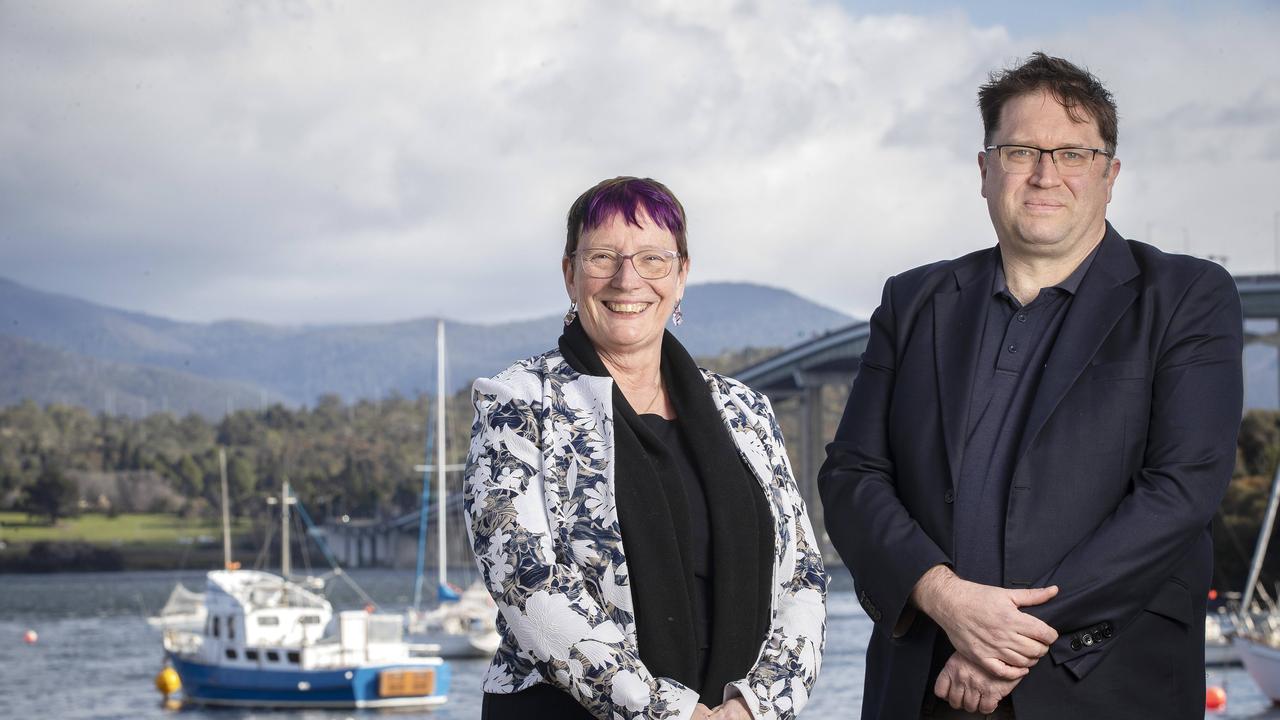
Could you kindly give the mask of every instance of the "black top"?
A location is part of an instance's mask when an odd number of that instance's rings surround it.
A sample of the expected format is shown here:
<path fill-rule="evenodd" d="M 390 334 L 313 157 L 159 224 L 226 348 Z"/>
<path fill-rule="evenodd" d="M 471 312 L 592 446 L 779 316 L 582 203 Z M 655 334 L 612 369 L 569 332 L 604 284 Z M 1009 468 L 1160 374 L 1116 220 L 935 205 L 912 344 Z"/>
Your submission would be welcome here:
<path fill-rule="evenodd" d="M 691 557 L 693 562 L 695 627 L 698 649 L 709 648 L 711 616 L 712 581 L 711 520 L 702 479 L 694 464 L 692 454 L 684 437 L 679 419 L 669 420 L 655 414 L 645 414 L 639 416 L 662 442 L 670 452 L 686 494 L 691 534 Z"/>
<path fill-rule="evenodd" d="M 720 705 L 726 684 L 747 676 L 769 634 L 775 530 L 768 497 L 751 469 L 747 466 L 714 399 L 707 378 L 671 333 L 663 334 L 661 374 L 678 421 L 672 442 L 660 439 L 656 428 L 636 413 L 615 382 L 612 388 L 614 457 L 613 478 L 619 530 L 626 543 L 625 553 L 635 617 L 636 648 L 643 663 L 654 676 L 671 679 L 697 691 L 704 705 Z M 581 374 L 608 378 L 609 372 L 578 321 L 567 326 L 558 343 L 566 364 Z M 705 568 L 714 566 L 714 581 L 708 588 Z M 691 483 L 700 483 L 702 494 L 690 491 Z M 705 531 L 710 542 L 694 542 Z M 706 509 L 689 507 L 701 499 Z"/>
<path fill-rule="evenodd" d="M 1044 289 L 1025 307 L 1009 292 L 1000 254 L 994 254 L 994 277 L 969 404 L 967 428 L 956 495 L 955 520 L 955 572 L 965 579 L 992 586 L 1003 586 L 1003 552 L 1004 524 L 1017 447 L 1047 359 L 1075 295 L 1096 254 L 1096 248 L 1066 280 Z"/>

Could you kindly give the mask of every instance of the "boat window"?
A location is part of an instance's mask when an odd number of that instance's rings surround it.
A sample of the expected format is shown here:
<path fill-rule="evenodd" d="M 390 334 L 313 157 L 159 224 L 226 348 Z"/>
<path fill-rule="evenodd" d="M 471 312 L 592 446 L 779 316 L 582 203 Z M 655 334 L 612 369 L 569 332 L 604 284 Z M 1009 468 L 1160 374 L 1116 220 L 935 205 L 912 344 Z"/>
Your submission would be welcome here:
<path fill-rule="evenodd" d="M 246 660 L 253 661 L 257 661 L 259 658 L 259 654 L 257 650 L 246 650 L 245 653 Z"/>
<path fill-rule="evenodd" d="M 235 660 L 237 659 L 237 650 L 229 648 L 225 650 L 226 659 Z"/>
<path fill-rule="evenodd" d="M 229 640 L 234 640 L 236 636 L 235 629 L 235 620 L 234 616 L 228 616 L 227 621 L 227 636 Z"/>
<path fill-rule="evenodd" d="M 319 624 L 321 620 L 319 616 L 313 615 L 305 615 L 300 618 L 299 622 L 304 625 L 308 625 Z"/>
<path fill-rule="evenodd" d="M 279 618 L 275 616 L 260 616 L 256 619 L 259 626 L 279 626 Z"/>
<path fill-rule="evenodd" d="M 290 663 L 298 664 L 300 661 L 300 653 L 296 651 L 291 651 L 287 653 L 287 658 Z"/>
<path fill-rule="evenodd" d="M 274 651 L 267 651 L 267 660 L 271 662 L 279 662 L 279 656 L 278 652 Z"/>
<path fill-rule="evenodd" d="M 220 637 L 220 616 L 214 616 L 213 621 L 213 629 L 212 634 L 214 638 Z"/>

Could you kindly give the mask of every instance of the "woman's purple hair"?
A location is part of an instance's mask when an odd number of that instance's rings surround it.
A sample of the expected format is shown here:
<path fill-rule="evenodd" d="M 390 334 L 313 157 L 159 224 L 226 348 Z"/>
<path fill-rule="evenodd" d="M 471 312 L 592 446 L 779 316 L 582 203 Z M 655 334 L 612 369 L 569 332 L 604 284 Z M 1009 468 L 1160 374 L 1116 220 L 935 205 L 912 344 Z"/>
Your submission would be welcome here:
<path fill-rule="evenodd" d="M 680 202 L 666 186 L 654 179 L 623 176 L 603 181 L 585 192 L 573 203 L 568 213 L 565 257 L 571 256 L 576 250 L 583 234 L 600 226 L 619 214 L 628 224 L 638 227 L 637 208 L 642 208 L 652 221 L 673 235 L 682 258 L 688 258 L 685 212 Z"/>

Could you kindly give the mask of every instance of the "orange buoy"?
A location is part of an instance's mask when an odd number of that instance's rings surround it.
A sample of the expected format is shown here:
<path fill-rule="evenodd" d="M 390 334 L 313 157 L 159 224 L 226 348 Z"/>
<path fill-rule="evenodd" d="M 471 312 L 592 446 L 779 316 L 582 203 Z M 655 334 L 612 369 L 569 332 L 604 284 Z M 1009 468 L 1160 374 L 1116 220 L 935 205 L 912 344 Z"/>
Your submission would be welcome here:
<path fill-rule="evenodd" d="M 1208 600 L 1212 601 L 1216 600 L 1218 596 L 1218 592 L 1214 589 L 1210 589 L 1208 592 Z"/>
<path fill-rule="evenodd" d="M 1207 710 L 1220 710 L 1225 707 L 1227 700 L 1227 696 L 1225 690 L 1219 686 L 1210 686 L 1206 688 L 1206 700 L 1205 705 Z"/>
<path fill-rule="evenodd" d="M 35 644 L 38 640 L 38 634 L 33 630 L 29 629 L 22 635 L 23 642 L 27 644 Z"/>
<path fill-rule="evenodd" d="M 368 614 L 373 614 L 376 610 L 376 606 L 372 603 L 367 603 L 364 608 L 365 612 Z"/>

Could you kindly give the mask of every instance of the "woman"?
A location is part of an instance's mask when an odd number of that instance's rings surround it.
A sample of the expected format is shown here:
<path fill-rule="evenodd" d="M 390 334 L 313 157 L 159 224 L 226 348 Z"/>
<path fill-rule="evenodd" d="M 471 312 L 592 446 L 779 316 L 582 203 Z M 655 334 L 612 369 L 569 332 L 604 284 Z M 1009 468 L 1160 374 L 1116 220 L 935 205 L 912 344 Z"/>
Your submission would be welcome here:
<path fill-rule="evenodd" d="M 602 182 L 579 197 L 570 209 L 563 272 L 571 304 L 558 349 L 515 364 L 494 378 L 477 380 L 473 392 L 476 414 L 465 480 L 465 506 L 478 565 L 498 606 L 502 643 L 484 680 L 484 718 L 716 718 L 792 718 L 803 707 L 817 675 L 824 638 L 826 581 L 817 545 L 767 398 L 730 379 L 701 369 L 665 328 L 669 317 L 681 324 L 681 301 L 689 268 L 683 207 L 665 186 L 653 180 L 624 177 Z"/>

